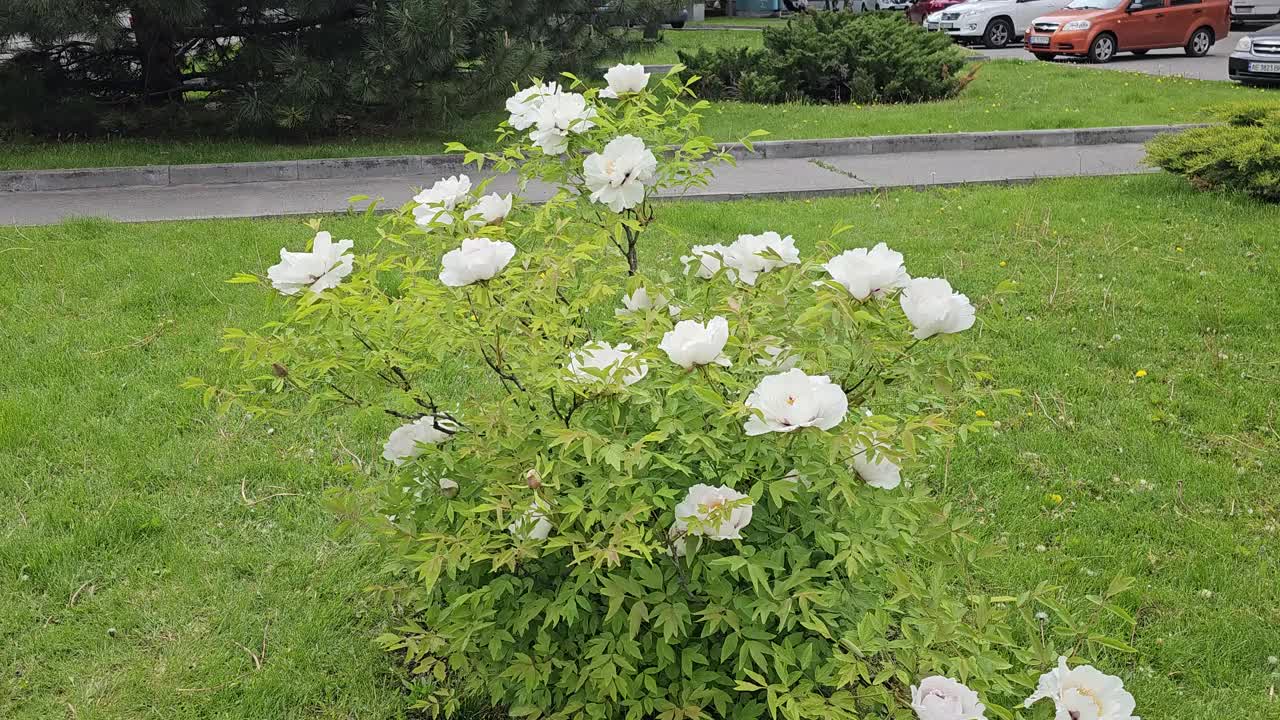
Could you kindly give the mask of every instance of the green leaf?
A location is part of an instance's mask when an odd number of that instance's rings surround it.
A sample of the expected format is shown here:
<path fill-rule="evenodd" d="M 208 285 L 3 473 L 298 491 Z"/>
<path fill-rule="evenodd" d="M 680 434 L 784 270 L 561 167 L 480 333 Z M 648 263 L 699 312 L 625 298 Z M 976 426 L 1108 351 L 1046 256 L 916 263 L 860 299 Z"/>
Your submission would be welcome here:
<path fill-rule="evenodd" d="M 1097 634 L 1089 635 L 1088 641 L 1098 644 L 1126 653 L 1138 653 L 1137 649 L 1125 642 L 1121 640 L 1107 636 Z"/>

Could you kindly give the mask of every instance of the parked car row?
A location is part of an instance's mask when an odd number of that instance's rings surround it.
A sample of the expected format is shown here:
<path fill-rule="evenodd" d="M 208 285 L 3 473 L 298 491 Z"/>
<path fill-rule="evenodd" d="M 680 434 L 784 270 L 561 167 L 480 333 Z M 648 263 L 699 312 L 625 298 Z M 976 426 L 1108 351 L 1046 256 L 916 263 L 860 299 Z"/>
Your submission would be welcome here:
<path fill-rule="evenodd" d="M 1231 14 L 1229 0 L 970 0 L 950 5 L 926 16 L 924 22 L 926 29 L 945 32 L 961 42 L 980 43 L 989 48 L 999 48 L 1019 39 L 1036 58 L 1048 60 L 1060 55 L 1085 57 L 1094 62 L 1109 62 L 1119 51 L 1142 55 L 1153 49 L 1183 47 L 1188 55 L 1198 57 L 1205 55 L 1219 39 L 1226 37 L 1230 30 Z M 947 0 L 926 0 L 934 3 Z"/>
<path fill-rule="evenodd" d="M 1219 40 L 1226 39 L 1233 27 L 1249 27 L 1280 22 L 1280 0 L 917 0 L 905 11 L 909 20 L 923 24 L 930 31 L 944 32 L 963 44 L 979 44 L 994 49 L 1018 42 L 1037 59 L 1052 60 L 1059 56 L 1077 56 L 1096 63 L 1107 63 L 1121 52 L 1142 56 L 1155 49 L 1181 48 L 1189 57 L 1205 57 Z M 1240 38 L 1228 60 L 1228 77 L 1244 83 L 1280 85 L 1280 23 Z"/>

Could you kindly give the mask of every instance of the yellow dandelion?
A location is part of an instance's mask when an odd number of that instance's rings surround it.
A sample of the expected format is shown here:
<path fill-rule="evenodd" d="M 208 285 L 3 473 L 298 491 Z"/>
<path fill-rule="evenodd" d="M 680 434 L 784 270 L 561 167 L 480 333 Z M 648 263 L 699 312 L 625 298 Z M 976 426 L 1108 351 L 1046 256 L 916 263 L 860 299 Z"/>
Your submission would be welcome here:
<path fill-rule="evenodd" d="M 1002 268 L 1007 267 L 1007 262 L 1002 260 L 1001 262 L 1000 260 L 999 266 Z"/>
<path fill-rule="evenodd" d="M 1053 493 L 1049 495 L 1049 499 L 1055 504 L 1061 504 L 1064 499 L 1060 494 Z"/>
<path fill-rule="evenodd" d="M 974 412 L 976 416 L 982 418 L 982 417 L 986 417 L 986 412 L 982 410 L 978 410 Z"/>
<path fill-rule="evenodd" d="M 1142 378 L 1148 375 L 1146 369 L 1140 369 L 1135 372 L 1135 378 Z"/>

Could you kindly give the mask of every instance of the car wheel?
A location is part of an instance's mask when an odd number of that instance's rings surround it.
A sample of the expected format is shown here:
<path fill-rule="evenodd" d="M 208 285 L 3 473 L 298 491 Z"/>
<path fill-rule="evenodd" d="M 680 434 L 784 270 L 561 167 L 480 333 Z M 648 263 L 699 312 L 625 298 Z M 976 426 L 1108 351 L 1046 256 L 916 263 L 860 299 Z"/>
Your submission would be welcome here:
<path fill-rule="evenodd" d="M 1052 61 L 1056 58 L 1056 54 L 1050 53 L 1037 52 L 1033 54 L 1036 59 L 1042 61 Z"/>
<path fill-rule="evenodd" d="M 1091 62 L 1101 64 L 1109 62 L 1114 56 L 1117 50 L 1115 37 L 1108 33 L 1101 33 L 1094 38 L 1089 48 L 1088 54 L 1088 58 Z"/>
<path fill-rule="evenodd" d="M 991 21 L 988 25 L 982 37 L 982 41 L 985 46 L 990 49 L 998 49 L 1007 46 L 1013 35 L 1013 29 L 1011 24 L 1006 20 L 1002 18 L 998 18 Z"/>
<path fill-rule="evenodd" d="M 1188 56 L 1195 57 L 1202 57 L 1208 54 L 1214 43 L 1214 36 L 1212 30 L 1206 27 L 1201 27 L 1194 32 L 1185 47 L 1185 51 Z"/>
<path fill-rule="evenodd" d="M 677 21 L 669 23 L 671 28 L 676 30 L 683 29 L 685 25 L 685 21 Z"/>
<path fill-rule="evenodd" d="M 1134 50 L 1130 52 L 1136 56 L 1144 56 L 1148 54 L 1149 50 L 1147 49 L 1143 49 L 1139 50 Z"/>

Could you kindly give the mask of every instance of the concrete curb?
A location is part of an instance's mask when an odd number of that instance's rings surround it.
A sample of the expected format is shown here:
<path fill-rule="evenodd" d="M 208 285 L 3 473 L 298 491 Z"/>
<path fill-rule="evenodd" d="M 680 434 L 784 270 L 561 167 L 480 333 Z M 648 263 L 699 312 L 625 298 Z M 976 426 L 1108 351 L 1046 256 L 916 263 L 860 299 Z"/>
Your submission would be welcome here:
<path fill-rule="evenodd" d="M 30 192 L 140 186 L 160 187 L 205 184 L 229 184 L 302 180 L 440 175 L 466 171 L 460 155 L 399 156 L 193 165 L 178 165 L 0 172 L 0 192 Z M 1157 135 L 1205 126 L 1189 124 L 1042 130 L 1001 131 L 966 133 L 904 135 L 827 139 L 762 141 L 754 144 L 754 154 L 735 142 L 720 145 L 740 161 L 763 158 L 810 158 L 943 151 L 960 151 L 1137 143 L 1146 142 Z"/>

